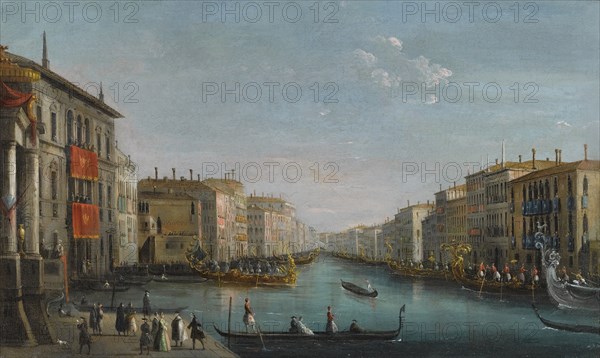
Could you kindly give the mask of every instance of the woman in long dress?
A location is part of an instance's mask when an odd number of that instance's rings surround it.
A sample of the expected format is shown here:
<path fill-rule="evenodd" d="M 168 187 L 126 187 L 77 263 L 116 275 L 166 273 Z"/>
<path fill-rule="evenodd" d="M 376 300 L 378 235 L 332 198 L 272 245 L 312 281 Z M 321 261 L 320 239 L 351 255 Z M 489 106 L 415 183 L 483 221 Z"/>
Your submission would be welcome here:
<path fill-rule="evenodd" d="M 164 314 L 161 312 L 158 328 L 157 334 L 156 338 L 154 342 L 154 349 L 159 351 L 163 351 L 167 352 L 171 350 L 170 340 L 168 334 L 168 325 L 164 318 Z"/>

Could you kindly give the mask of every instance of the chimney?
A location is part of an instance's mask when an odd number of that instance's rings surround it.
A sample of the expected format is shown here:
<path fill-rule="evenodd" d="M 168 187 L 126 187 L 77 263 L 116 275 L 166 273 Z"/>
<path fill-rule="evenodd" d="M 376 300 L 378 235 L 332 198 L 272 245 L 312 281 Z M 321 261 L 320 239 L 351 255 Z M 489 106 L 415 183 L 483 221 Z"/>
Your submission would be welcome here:
<path fill-rule="evenodd" d="M 555 164 L 557 167 L 559 163 L 558 152 L 559 150 L 557 149 L 555 149 Z"/>
<path fill-rule="evenodd" d="M 154 167 L 155 173 L 155 180 L 158 180 L 158 168 L 156 167 Z"/>
<path fill-rule="evenodd" d="M 562 164 L 562 149 L 559 149 L 558 152 L 558 160 L 559 164 Z"/>
<path fill-rule="evenodd" d="M 49 62 L 47 54 L 47 49 L 46 34 L 44 30 L 43 35 L 43 52 L 42 63 L 42 67 L 46 69 L 49 69 Z"/>
<path fill-rule="evenodd" d="M 190 175 L 190 181 L 193 180 L 193 170 L 191 169 L 189 169 Z"/>
<path fill-rule="evenodd" d="M 172 176 L 173 180 L 176 180 L 176 169 L 174 168 L 172 168 Z"/>
<path fill-rule="evenodd" d="M 535 148 L 532 148 L 532 169 L 536 169 L 535 162 L 535 156 L 536 152 Z"/>
<path fill-rule="evenodd" d="M 453 182 L 454 188 L 456 187 L 456 181 Z"/>
<path fill-rule="evenodd" d="M 200 179 L 200 174 L 197 174 L 197 179 L 200 183 L 201 180 Z"/>
<path fill-rule="evenodd" d="M 407 207 L 411 206 L 410 205 L 410 200 L 407 200 Z"/>
<path fill-rule="evenodd" d="M 495 160 L 495 164 L 498 165 L 499 163 L 499 161 L 497 157 Z"/>
<path fill-rule="evenodd" d="M 522 155 L 520 155 L 518 156 L 519 160 L 519 163 L 523 162 L 522 161 Z"/>
<path fill-rule="evenodd" d="M 587 144 L 584 144 L 584 159 L 585 161 L 589 160 L 587 158 L 588 147 Z"/>
<path fill-rule="evenodd" d="M 103 102 L 104 102 L 104 96 L 103 91 L 102 82 L 100 82 L 99 96 L 99 100 Z"/>
<path fill-rule="evenodd" d="M 505 144 L 503 139 L 502 142 L 502 159 L 501 164 L 502 162 L 502 168 L 504 168 L 505 164 Z"/>

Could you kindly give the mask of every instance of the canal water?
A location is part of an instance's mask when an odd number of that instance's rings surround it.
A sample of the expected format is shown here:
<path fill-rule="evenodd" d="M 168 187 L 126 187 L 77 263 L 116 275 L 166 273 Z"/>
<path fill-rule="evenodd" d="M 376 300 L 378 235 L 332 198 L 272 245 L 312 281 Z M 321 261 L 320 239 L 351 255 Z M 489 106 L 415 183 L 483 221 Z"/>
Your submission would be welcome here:
<path fill-rule="evenodd" d="M 265 341 L 263 346 L 260 340 L 246 342 L 222 341 L 243 357 L 316 356 L 355 357 L 419 355 L 424 356 L 585 356 L 600 357 L 600 335 L 572 333 L 545 328 L 531 309 L 532 295 L 516 295 L 482 294 L 463 288 L 455 282 L 416 280 L 390 275 L 387 268 L 362 265 L 323 255 L 310 265 L 298 266 L 298 280 L 295 287 L 252 287 L 218 283 L 211 281 L 195 284 L 150 283 L 143 287 L 133 287 L 126 292 L 116 293 L 115 304 L 132 302 L 134 306 L 141 307 L 144 290 L 149 290 L 152 307 L 189 307 L 181 314 L 188 323 L 192 311 L 202 320 L 206 332 L 218 339 L 213 324 L 226 331 L 230 296 L 232 300 L 231 331 L 246 330 L 242 322 L 244 298 L 249 297 L 258 324 L 263 332 L 288 330 L 291 315 L 303 316 L 303 322 L 315 332 L 325 329 L 327 305 L 331 305 L 339 330 L 346 330 L 355 318 L 362 328 L 377 330 L 395 330 L 398 326 L 398 316 L 401 305 L 406 304 L 405 321 L 401 334 L 397 340 L 388 342 L 338 343 L 317 342 L 287 343 Z M 549 320 L 598 326 L 600 319 L 596 313 L 556 309 L 547 296 L 539 294 L 534 298 L 543 316 Z M 380 295 L 376 298 L 361 297 L 342 289 L 340 279 L 365 287 L 367 279 Z M 87 292 L 88 301 L 110 305 L 111 293 Z M 71 298 L 77 302 L 83 293 L 73 292 Z"/>

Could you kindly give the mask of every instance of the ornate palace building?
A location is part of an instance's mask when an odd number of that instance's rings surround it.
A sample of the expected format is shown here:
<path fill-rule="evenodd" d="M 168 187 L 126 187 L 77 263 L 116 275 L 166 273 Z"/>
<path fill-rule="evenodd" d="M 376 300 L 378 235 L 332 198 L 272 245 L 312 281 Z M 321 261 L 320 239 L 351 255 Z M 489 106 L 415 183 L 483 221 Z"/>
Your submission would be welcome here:
<path fill-rule="evenodd" d="M 66 285 L 68 277 L 101 277 L 110 272 L 113 263 L 118 260 L 116 247 L 120 244 L 117 235 L 118 162 L 116 154 L 114 120 L 123 116 L 104 102 L 101 87 L 97 98 L 50 70 L 45 35 L 42 64 L 5 51 L 5 47 L 0 48 L 0 99 L 1 103 L 0 136 L 2 151 L 0 158 L 0 197 L 2 217 L 0 221 L 0 292 L 3 312 L 1 341 L 8 343 L 36 343 L 51 342 L 51 334 L 43 323 L 46 316 L 40 303 L 44 295 L 46 281 L 52 281 L 51 277 L 61 277 Z M 27 317 L 32 317 L 33 326 Z"/>

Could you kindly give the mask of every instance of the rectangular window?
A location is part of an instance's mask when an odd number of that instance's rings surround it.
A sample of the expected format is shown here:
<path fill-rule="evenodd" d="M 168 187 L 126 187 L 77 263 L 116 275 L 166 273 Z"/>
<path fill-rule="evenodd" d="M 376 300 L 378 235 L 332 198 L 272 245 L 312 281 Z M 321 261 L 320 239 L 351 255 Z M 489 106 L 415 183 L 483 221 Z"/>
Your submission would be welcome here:
<path fill-rule="evenodd" d="M 37 106 L 36 113 L 36 115 L 38 123 L 43 123 L 42 112 L 42 108 L 41 106 Z"/>
<path fill-rule="evenodd" d="M 107 135 L 105 139 L 106 150 L 107 158 L 108 159 L 110 159 L 111 151 L 110 139 L 108 135 Z"/>
<path fill-rule="evenodd" d="M 107 207 L 112 208 L 112 188 L 109 184 L 109 186 L 107 186 Z"/>
<path fill-rule="evenodd" d="M 58 204 L 54 203 L 53 205 L 52 203 L 53 213 L 53 217 L 58 217 Z"/>
<path fill-rule="evenodd" d="M 98 204 L 101 208 L 103 205 L 103 185 L 102 183 L 98 183 Z"/>
<path fill-rule="evenodd" d="M 57 142 L 57 122 L 56 113 L 52 112 L 51 115 L 51 137 L 52 141 Z"/>
<path fill-rule="evenodd" d="M 53 171 L 51 173 L 51 194 L 52 200 L 56 200 L 57 199 L 58 191 L 57 172 Z"/>
<path fill-rule="evenodd" d="M 101 157 L 102 147 L 101 133 L 97 133 L 97 152 L 99 157 Z"/>

